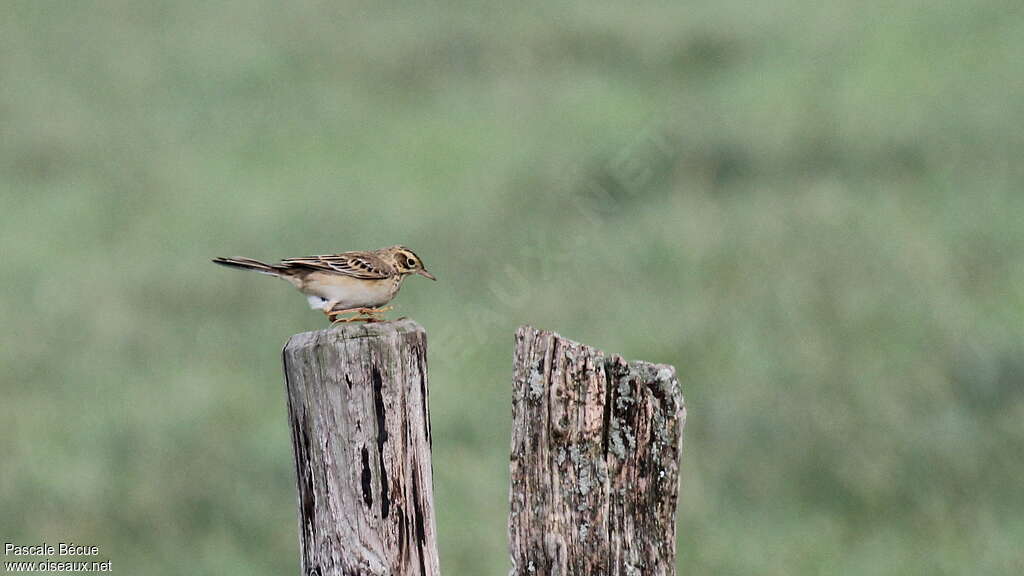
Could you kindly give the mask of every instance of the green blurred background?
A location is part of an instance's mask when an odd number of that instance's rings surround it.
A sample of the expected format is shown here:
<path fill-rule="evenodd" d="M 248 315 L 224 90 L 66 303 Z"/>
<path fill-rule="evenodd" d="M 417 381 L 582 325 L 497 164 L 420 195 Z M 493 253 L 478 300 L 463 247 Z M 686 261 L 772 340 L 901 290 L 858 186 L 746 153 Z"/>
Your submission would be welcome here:
<path fill-rule="evenodd" d="M 519 323 L 530 323 L 617 353 L 677 365 L 689 406 L 679 514 L 679 566 L 682 574 L 860 574 L 881 575 L 1018 574 L 1024 572 L 1024 195 L 1024 18 L 1018 2 L 837 2 L 458 3 L 14 1 L 0 8 L 0 362 L 0 540 L 95 543 L 119 574 L 290 575 L 298 571 L 295 490 L 279 352 L 289 334 L 324 327 L 324 320 L 284 283 L 215 267 L 209 257 L 232 254 L 268 259 L 407 243 L 441 280 L 410 279 L 396 303 L 429 330 L 436 503 L 443 572 L 452 575 L 505 574 L 512 334 Z"/>

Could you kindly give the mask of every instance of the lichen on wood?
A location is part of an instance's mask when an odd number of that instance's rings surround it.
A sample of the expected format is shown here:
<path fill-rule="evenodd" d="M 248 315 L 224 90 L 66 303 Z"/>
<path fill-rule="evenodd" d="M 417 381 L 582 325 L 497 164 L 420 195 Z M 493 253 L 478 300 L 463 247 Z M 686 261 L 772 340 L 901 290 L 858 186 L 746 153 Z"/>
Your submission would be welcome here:
<path fill-rule="evenodd" d="M 684 402 L 673 366 L 625 360 L 548 332 L 524 326 L 516 332 L 514 371 L 509 533 L 512 568 L 510 576 L 620 576 L 675 575 L 675 527 L 679 464 L 685 413 Z"/>
<path fill-rule="evenodd" d="M 414 576 L 439 574 L 432 490 L 425 330 L 412 320 L 383 323 L 348 324 L 293 336 L 284 347 L 283 356 L 298 489 L 301 576 L 379 575 Z"/>

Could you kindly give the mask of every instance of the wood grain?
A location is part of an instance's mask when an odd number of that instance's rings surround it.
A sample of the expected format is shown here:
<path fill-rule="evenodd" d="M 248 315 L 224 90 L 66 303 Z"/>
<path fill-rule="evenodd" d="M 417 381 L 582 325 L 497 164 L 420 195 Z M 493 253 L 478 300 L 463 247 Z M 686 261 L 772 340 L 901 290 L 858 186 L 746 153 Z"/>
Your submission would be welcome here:
<path fill-rule="evenodd" d="M 410 319 L 395 322 L 339 325 L 329 329 L 294 335 L 284 347 L 283 357 L 298 490 L 301 572 L 303 576 L 381 575 L 414 576 L 439 574 L 433 501 L 425 330 Z"/>
<path fill-rule="evenodd" d="M 684 402 L 673 366 L 631 361 L 526 325 L 516 332 L 514 371 L 509 538 L 512 569 L 509 576 L 655 576 L 675 574 L 676 507 L 682 436 L 685 419 Z"/>

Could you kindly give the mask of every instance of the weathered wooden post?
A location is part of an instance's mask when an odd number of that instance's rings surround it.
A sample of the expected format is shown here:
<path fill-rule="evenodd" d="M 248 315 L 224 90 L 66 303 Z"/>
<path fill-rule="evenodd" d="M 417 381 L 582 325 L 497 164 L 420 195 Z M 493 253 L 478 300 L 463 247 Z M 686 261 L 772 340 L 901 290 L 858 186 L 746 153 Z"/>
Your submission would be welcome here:
<path fill-rule="evenodd" d="M 426 356 L 426 334 L 422 327 L 409 319 L 395 322 L 364 324 L 348 324 L 292 336 L 282 351 L 297 477 L 302 576 L 437 576 L 439 572 L 432 490 Z"/>
<path fill-rule="evenodd" d="M 675 574 L 675 517 L 682 432 L 685 421 L 684 402 L 673 366 L 627 361 L 554 334 L 525 326 L 517 330 L 515 347 L 509 532 L 512 569 L 509 576 L 650 576 Z"/>

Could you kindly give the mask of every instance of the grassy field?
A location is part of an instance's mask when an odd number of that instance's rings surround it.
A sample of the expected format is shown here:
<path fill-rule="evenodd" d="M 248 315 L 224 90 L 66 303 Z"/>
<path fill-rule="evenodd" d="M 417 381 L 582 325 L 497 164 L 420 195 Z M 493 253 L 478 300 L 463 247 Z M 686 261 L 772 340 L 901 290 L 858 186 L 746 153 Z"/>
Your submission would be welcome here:
<path fill-rule="evenodd" d="M 1024 572 L 1024 106 L 1024 15 L 1016 2 L 782 2 L 509 3 L 163 2 L 5 2 L 0 29 L 0 540 L 22 544 L 67 541 L 98 546 L 118 574 L 252 576 L 295 573 L 298 568 L 295 492 L 279 352 L 288 335 L 324 325 L 284 283 L 213 267 L 209 257 L 234 254 L 267 259 L 404 243 L 417 250 L 440 283 L 410 279 L 396 303 L 429 330 L 435 486 L 443 572 L 451 576 L 505 574 L 512 333 L 525 322 L 631 357 L 677 365 L 689 406 L 679 517 L 681 575 L 876 575 L 1019 574 Z"/>

